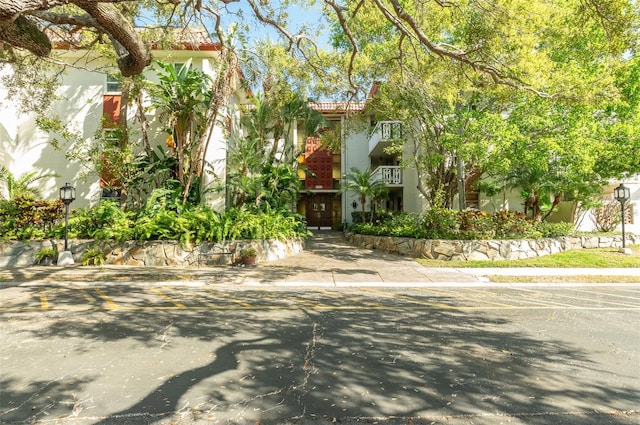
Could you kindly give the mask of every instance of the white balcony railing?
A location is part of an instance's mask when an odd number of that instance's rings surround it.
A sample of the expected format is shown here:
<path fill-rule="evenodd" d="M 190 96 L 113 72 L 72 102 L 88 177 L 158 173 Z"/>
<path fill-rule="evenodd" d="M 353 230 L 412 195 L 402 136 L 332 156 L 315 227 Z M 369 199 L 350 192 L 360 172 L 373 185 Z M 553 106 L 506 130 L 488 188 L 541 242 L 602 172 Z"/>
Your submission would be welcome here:
<path fill-rule="evenodd" d="M 376 168 L 372 174 L 373 181 L 380 181 L 386 185 L 403 185 L 403 174 L 401 166 L 381 166 Z"/>
<path fill-rule="evenodd" d="M 369 139 L 369 155 L 375 154 L 376 155 L 380 155 L 383 149 L 391 144 L 392 140 L 399 140 L 402 136 L 402 123 L 399 121 L 381 121 L 376 124 Z"/>

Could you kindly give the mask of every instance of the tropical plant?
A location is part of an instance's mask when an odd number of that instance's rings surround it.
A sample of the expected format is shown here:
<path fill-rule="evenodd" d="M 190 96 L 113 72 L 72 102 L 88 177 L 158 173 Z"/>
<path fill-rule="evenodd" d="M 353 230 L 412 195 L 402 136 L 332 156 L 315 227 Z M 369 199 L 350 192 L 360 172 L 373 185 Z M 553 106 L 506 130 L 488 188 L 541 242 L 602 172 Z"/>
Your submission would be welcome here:
<path fill-rule="evenodd" d="M 87 266 L 94 265 L 92 266 L 104 265 L 106 260 L 106 255 L 103 250 L 98 247 L 90 247 L 83 253 L 82 258 L 82 265 Z"/>
<path fill-rule="evenodd" d="M 359 199 L 361 207 L 361 219 L 364 224 L 366 211 L 365 209 L 367 198 L 370 198 L 371 212 L 370 221 L 373 222 L 374 206 L 375 201 L 384 198 L 387 193 L 386 186 L 380 181 L 374 178 L 372 169 L 369 168 L 363 172 L 356 167 L 352 167 L 350 172 L 346 174 L 343 180 L 342 192 L 350 191 L 355 192 Z"/>
<path fill-rule="evenodd" d="M 239 254 L 241 258 L 247 258 L 254 257 L 257 255 L 257 251 L 256 248 L 252 247 L 248 247 L 240 250 Z"/>
<path fill-rule="evenodd" d="M 109 240 L 122 241 L 131 239 L 134 229 L 134 212 L 126 212 L 121 209 L 117 202 L 108 200 L 104 200 L 94 206 L 87 208 L 76 209 L 69 219 L 69 233 L 70 237 L 95 239 L 102 240 Z"/>
<path fill-rule="evenodd" d="M 20 197 L 12 201 L 6 200 L 0 200 L 0 236 L 5 239 L 16 239 L 20 240 L 41 239 L 47 236 L 55 236 L 56 230 L 56 225 L 64 216 L 64 210 L 62 201 L 58 200 L 53 201 L 41 200 L 37 200 L 30 198 Z"/>
<path fill-rule="evenodd" d="M 34 185 L 44 179 L 55 178 L 60 176 L 55 173 L 46 173 L 42 174 L 37 171 L 29 172 L 16 177 L 7 167 L 0 165 L 0 183 L 5 184 L 5 189 L 6 199 L 10 200 L 14 200 L 18 198 L 38 198 L 42 196 L 39 188 Z"/>
<path fill-rule="evenodd" d="M 37 264 L 41 264 L 53 260 L 57 254 L 57 250 L 54 248 L 43 248 L 36 252 L 35 259 L 35 263 Z"/>
<path fill-rule="evenodd" d="M 202 179 L 206 166 L 205 155 L 219 111 L 231 92 L 232 80 L 236 72 L 237 60 L 233 51 L 223 48 L 215 79 L 211 79 L 208 75 L 192 66 L 190 60 L 177 69 L 173 64 L 157 62 L 156 70 L 159 82 L 150 84 L 153 104 L 168 121 L 168 126 L 164 129 L 169 135 L 167 143 L 171 148 L 177 162 L 176 178 L 180 185 L 181 201 L 186 203 L 192 191 L 200 191 L 199 183 Z"/>
<path fill-rule="evenodd" d="M 207 130 L 209 118 L 208 114 L 212 96 L 210 76 L 192 67 L 190 60 L 179 68 L 170 63 L 156 62 L 158 80 L 160 82 L 150 87 L 154 105 L 168 121 L 166 131 L 169 135 L 172 151 L 177 160 L 177 173 L 176 177 L 181 184 L 183 202 L 185 202 L 193 183 L 193 179 L 200 174 L 201 159 L 203 154 L 202 150 L 204 146 L 201 142 Z"/>
<path fill-rule="evenodd" d="M 300 190 L 300 180 L 297 173 L 297 158 L 299 153 L 292 137 L 292 126 L 299 122 L 305 125 L 307 134 L 313 134 L 326 124 L 322 115 L 308 106 L 308 102 L 299 94 L 278 86 L 264 94 L 259 94 L 252 98 L 252 107 L 244 111 L 242 122 L 247 134 L 232 133 L 229 148 L 227 181 L 231 206 L 252 205 L 261 208 L 279 208 L 295 204 Z"/>

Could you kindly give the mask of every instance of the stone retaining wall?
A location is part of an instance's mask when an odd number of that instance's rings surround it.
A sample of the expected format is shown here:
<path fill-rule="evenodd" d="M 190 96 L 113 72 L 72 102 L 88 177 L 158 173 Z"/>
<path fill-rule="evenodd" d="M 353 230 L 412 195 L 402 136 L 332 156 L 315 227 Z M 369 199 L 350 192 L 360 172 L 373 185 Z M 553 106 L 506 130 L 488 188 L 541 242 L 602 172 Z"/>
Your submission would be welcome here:
<path fill-rule="evenodd" d="M 508 260 L 530 258 L 575 249 L 622 247 L 622 238 L 618 236 L 561 237 L 555 238 L 512 240 L 431 240 L 397 237 L 363 235 L 347 233 L 346 238 L 353 245 L 370 249 L 374 249 L 405 256 L 443 260 Z M 640 243 L 640 236 L 632 235 L 626 235 L 626 244 L 628 245 Z"/>
<path fill-rule="evenodd" d="M 91 240 L 70 240 L 68 248 L 72 253 L 75 264 L 82 264 L 84 253 L 90 248 L 100 248 L 106 255 L 105 263 L 114 265 L 191 267 L 225 265 L 233 264 L 239 260 L 239 253 L 243 248 L 252 247 L 257 250 L 257 262 L 271 261 L 299 253 L 304 249 L 304 238 L 295 238 L 283 241 L 275 240 L 244 240 L 215 243 L 204 243 L 188 247 L 182 246 L 178 243 L 173 241 L 154 241 L 142 242 L 130 241 L 118 244 L 113 242 L 98 242 Z M 0 267 L 15 266 L 29 266 L 35 263 L 36 253 L 43 248 L 55 248 L 59 252 L 64 251 L 64 240 L 46 240 L 44 241 L 12 242 L 0 242 Z"/>

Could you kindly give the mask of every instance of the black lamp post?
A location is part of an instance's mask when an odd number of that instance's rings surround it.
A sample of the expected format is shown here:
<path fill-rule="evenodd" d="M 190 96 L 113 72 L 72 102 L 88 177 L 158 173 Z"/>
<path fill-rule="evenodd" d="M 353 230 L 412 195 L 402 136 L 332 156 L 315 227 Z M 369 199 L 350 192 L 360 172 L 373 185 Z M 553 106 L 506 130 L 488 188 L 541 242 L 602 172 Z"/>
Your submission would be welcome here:
<path fill-rule="evenodd" d="M 621 225 L 622 231 L 622 249 L 624 252 L 626 247 L 625 236 L 625 206 L 626 202 L 630 199 L 630 189 L 626 187 L 622 182 L 619 186 L 614 189 L 614 198 L 621 203 L 621 217 L 622 221 Z"/>
<path fill-rule="evenodd" d="M 64 204 L 66 209 L 65 214 L 65 240 L 64 251 L 68 251 L 68 229 L 69 207 L 70 203 L 74 201 L 76 196 L 76 189 L 67 182 L 63 187 L 60 188 L 60 199 Z"/>

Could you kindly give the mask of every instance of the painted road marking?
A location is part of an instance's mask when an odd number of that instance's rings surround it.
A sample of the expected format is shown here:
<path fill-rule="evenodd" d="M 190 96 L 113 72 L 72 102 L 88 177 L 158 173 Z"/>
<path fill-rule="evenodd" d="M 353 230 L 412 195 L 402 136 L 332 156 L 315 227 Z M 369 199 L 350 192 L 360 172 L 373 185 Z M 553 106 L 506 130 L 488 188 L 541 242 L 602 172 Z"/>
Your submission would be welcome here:
<path fill-rule="evenodd" d="M 235 298 L 229 294 L 226 294 L 222 292 L 208 288 L 207 291 L 215 296 L 247 308 L 252 307 L 251 305 Z"/>
<path fill-rule="evenodd" d="M 598 302 L 606 304 L 609 304 L 617 306 L 629 307 L 634 308 L 632 307 L 640 308 L 640 306 L 608 301 L 598 300 L 594 298 L 576 297 L 578 296 L 567 295 L 560 293 L 556 291 L 552 293 L 550 292 L 548 293 L 537 290 L 522 288 L 517 288 L 517 290 L 529 292 L 538 294 L 542 294 L 546 296 L 550 295 L 554 297 L 558 297 L 575 300 L 593 302 Z"/>
<path fill-rule="evenodd" d="M 168 295 L 163 292 L 159 289 L 155 288 L 150 288 L 151 291 L 162 298 L 163 299 L 172 304 L 176 307 L 182 309 L 186 308 L 186 306 L 185 305 L 181 303 L 176 301 Z"/>
<path fill-rule="evenodd" d="M 225 306 L 217 305 L 197 305 L 181 308 L 174 306 L 125 306 L 119 305 L 115 307 L 101 307 L 106 310 L 115 310 L 120 312 L 131 311 L 173 310 L 180 311 L 251 311 L 274 310 L 305 310 L 328 311 L 403 311 L 407 310 L 416 311 L 450 310 L 455 311 L 491 311 L 524 310 L 537 311 L 550 310 L 557 310 L 558 306 L 509 306 L 505 307 L 493 306 L 449 306 L 427 305 L 374 305 L 370 306 L 360 305 L 343 305 L 339 306 L 325 305 L 302 306 L 298 307 L 279 305 L 249 306 L 229 305 Z M 47 305 L 46 308 L 29 306 L 0 307 L 0 312 L 9 312 L 50 311 L 79 311 L 100 310 L 101 306 L 53 305 Z M 640 311 L 640 307 L 589 307 L 572 306 L 559 308 L 563 310 L 584 311 Z"/>
<path fill-rule="evenodd" d="M 611 294 L 607 292 L 599 292 L 591 291 L 576 289 L 571 289 L 576 292 L 580 292 L 588 294 L 595 294 L 604 296 L 609 297 L 621 298 L 628 299 L 634 301 L 640 301 L 640 298 L 637 296 L 620 295 L 616 294 Z M 640 307 L 640 304 L 631 304 L 634 305 L 639 305 Z"/>
<path fill-rule="evenodd" d="M 420 291 L 423 292 L 446 293 L 447 295 L 455 297 L 461 299 L 466 300 L 470 300 L 482 303 L 487 303 L 495 306 L 508 307 L 512 305 L 507 304 L 500 302 L 495 302 L 489 301 L 485 299 L 479 299 L 475 297 L 471 297 L 464 295 L 457 294 L 452 292 L 434 290 L 428 289 L 430 290 Z M 476 292 L 473 290 L 467 290 L 467 292 Z M 483 294 L 488 294 L 488 292 L 484 292 Z"/>
<path fill-rule="evenodd" d="M 632 302 L 640 299 L 632 296 L 611 294 L 595 291 L 570 289 L 570 293 L 557 291 L 546 292 L 523 288 L 496 291 L 491 289 L 484 291 L 476 289 L 470 292 L 473 296 L 457 293 L 453 290 L 416 288 L 401 292 L 369 288 L 359 288 L 360 293 L 315 289 L 303 293 L 287 290 L 251 289 L 226 292 L 207 288 L 184 292 L 169 286 L 138 288 L 131 293 L 130 288 L 114 286 L 109 288 L 109 292 L 118 294 L 118 304 L 105 292 L 107 288 L 44 288 L 34 294 L 40 300 L 39 304 L 7 305 L 12 299 L 17 299 L 30 293 L 20 292 L 9 298 L 4 297 L 0 311 L 27 311 L 50 310 L 81 311 L 90 309 L 127 310 L 215 310 L 221 311 L 306 309 L 319 311 L 416 310 L 435 310 L 440 309 L 464 311 L 499 310 L 547 310 L 551 309 L 609 311 L 607 310 L 640 311 L 640 305 Z M 450 305 L 423 299 L 425 293 L 469 302 L 464 305 Z M 151 293 L 167 301 L 171 305 L 152 305 Z M 482 294 L 488 298 L 501 297 L 502 303 L 482 299 Z M 571 304 L 542 299 L 555 297 L 563 299 Z M 610 297 L 608 302 L 599 298 L 616 295 L 624 303 Z M 585 295 L 575 297 L 575 291 Z M 98 304 L 95 295 L 104 302 Z M 83 297 L 88 304 L 81 303 Z M 586 296 L 591 293 L 592 299 Z"/>
<path fill-rule="evenodd" d="M 112 310 L 118 308 L 118 306 L 103 290 L 99 288 L 95 288 L 95 292 L 101 297 L 106 304 L 108 309 Z"/>
<path fill-rule="evenodd" d="M 534 305 L 550 306 L 573 307 L 573 305 L 554 301 L 539 300 L 528 297 L 521 293 L 519 294 L 514 293 L 514 294 L 507 295 L 503 293 L 499 293 L 492 291 L 486 291 L 485 294 L 491 294 L 495 297 L 501 298 L 506 301 L 505 299 L 514 302 L 518 302 L 527 304 Z M 477 292 L 481 292 L 478 289 Z"/>
<path fill-rule="evenodd" d="M 40 308 L 41 310 L 45 310 L 49 309 L 49 305 L 47 296 L 45 293 L 41 293 L 39 296 L 40 300 Z"/>
<path fill-rule="evenodd" d="M 90 295 L 88 291 L 84 289 L 79 289 L 79 290 L 81 293 L 89 303 L 94 303 L 96 300 L 96 298 L 91 295 Z"/>
<path fill-rule="evenodd" d="M 403 300 L 420 305 L 429 306 L 435 307 L 443 309 L 451 309 L 455 307 L 443 304 L 424 301 L 420 300 L 417 298 L 412 297 L 400 294 L 388 293 L 383 291 L 375 290 L 368 288 L 360 288 L 364 291 L 373 293 L 387 297 Z"/>
<path fill-rule="evenodd" d="M 371 306 L 380 305 L 366 300 L 361 297 L 355 296 L 349 294 L 336 292 L 331 291 L 322 289 L 315 290 L 316 291 L 327 295 L 338 301 L 346 300 L 357 303 L 360 305 Z"/>

